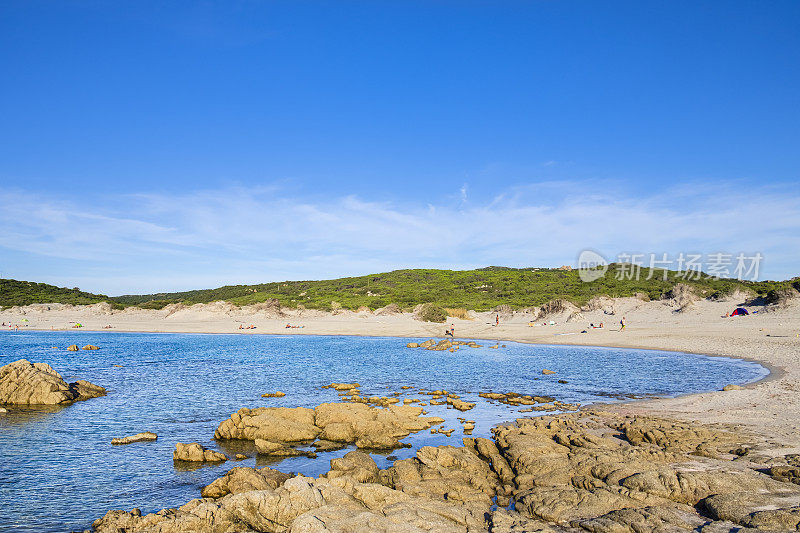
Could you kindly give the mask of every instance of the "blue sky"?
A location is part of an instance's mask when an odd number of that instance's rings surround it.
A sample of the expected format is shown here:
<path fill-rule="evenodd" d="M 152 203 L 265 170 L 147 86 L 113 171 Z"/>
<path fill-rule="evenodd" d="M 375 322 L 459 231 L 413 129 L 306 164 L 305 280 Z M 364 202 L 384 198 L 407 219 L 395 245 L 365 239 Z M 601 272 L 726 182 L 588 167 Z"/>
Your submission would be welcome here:
<path fill-rule="evenodd" d="M 762 279 L 800 275 L 800 4 L 796 2 L 578 2 L 556 1 L 118 2 L 3 1 L 0 14 L 0 274 L 113 294 L 194 288 L 285 279 L 316 279 L 410 267 L 549 266 L 574 263 L 581 248 L 594 248 L 611 257 L 621 252 L 762 252 Z"/>

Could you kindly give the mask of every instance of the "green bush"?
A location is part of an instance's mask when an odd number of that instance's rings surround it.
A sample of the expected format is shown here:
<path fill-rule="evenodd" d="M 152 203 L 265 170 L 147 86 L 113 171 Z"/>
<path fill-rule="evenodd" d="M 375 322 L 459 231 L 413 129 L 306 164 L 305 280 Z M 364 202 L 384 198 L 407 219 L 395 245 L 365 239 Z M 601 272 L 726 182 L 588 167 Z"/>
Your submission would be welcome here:
<path fill-rule="evenodd" d="M 136 306 L 142 309 L 146 309 L 159 310 L 173 303 L 178 303 L 173 301 L 167 300 L 152 300 L 136 304 Z"/>
<path fill-rule="evenodd" d="M 447 312 L 442 308 L 430 303 L 425 303 L 416 315 L 421 321 L 443 323 L 447 318 Z"/>

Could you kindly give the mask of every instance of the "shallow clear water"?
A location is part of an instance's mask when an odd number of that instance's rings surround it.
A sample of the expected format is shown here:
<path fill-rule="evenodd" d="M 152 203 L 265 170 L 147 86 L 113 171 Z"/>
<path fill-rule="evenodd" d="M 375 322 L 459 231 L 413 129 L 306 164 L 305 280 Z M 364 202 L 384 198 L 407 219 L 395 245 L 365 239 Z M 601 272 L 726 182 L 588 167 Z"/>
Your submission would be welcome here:
<path fill-rule="evenodd" d="M 314 406 L 325 401 L 337 401 L 337 393 L 320 387 L 333 382 L 361 382 L 363 393 L 387 395 L 405 385 L 428 389 L 447 389 L 479 404 L 466 414 L 439 406 L 426 407 L 430 413 L 447 419 L 445 427 L 457 429 L 451 438 L 425 431 L 403 439 L 414 447 L 372 457 L 384 468 L 395 458 L 410 457 L 421 445 L 460 444 L 462 432 L 457 415 L 478 421 L 474 436 L 488 436 L 491 425 L 531 414 L 479 399 L 477 392 L 494 391 L 553 396 L 562 401 L 586 404 L 622 396 L 666 396 L 718 389 L 726 384 L 750 382 L 764 377 L 769 372 L 757 364 L 738 360 L 656 351 L 506 343 L 506 348 L 462 348 L 456 354 L 405 348 L 410 339 L 365 337 L 38 332 L 0 334 L 0 366 L 21 358 L 50 364 L 69 382 L 82 378 L 106 387 L 109 395 L 61 408 L 39 409 L 9 408 L 9 414 L 0 415 L 0 531 L 65 531 L 86 529 L 109 509 L 141 508 L 143 512 L 178 506 L 199 495 L 200 488 L 235 466 L 255 466 L 255 453 L 246 445 L 234 448 L 212 440 L 217 425 L 241 407 L 274 406 Z M 198 443 L 230 454 L 242 451 L 252 458 L 188 471 L 175 469 L 171 453 L 177 441 Z M 345 454 L 348 450 L 320 454 L 317 459 L 293 458 L 269 466 L 315 476 L 328 470 L 330 459 Z M 110 446 L 110 439 L 151 430 L 159 435 L 157 442 Z M 100 345 L 99 351 L 66 352 L 66 345 Z M 264 399 L 260 394 L 280 390 L 288 394 L 284 399 Z M 542 368 L 554 369 L 556 375 L 542 376 Z M 411 390 L 402 397 L 420 397 Z"/>

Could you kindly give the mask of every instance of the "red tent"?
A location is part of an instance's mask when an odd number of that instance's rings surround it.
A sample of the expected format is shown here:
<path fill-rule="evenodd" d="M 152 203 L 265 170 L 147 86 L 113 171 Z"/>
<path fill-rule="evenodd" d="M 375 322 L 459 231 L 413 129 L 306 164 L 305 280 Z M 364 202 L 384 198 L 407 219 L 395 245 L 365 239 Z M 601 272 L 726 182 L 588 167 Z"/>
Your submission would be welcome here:
<path fill-rule="evenodd" d="M 730 316 L 744 316 L 749 314 L 747 310 L 745 308 L 739 307 L 732 312 Z"/>

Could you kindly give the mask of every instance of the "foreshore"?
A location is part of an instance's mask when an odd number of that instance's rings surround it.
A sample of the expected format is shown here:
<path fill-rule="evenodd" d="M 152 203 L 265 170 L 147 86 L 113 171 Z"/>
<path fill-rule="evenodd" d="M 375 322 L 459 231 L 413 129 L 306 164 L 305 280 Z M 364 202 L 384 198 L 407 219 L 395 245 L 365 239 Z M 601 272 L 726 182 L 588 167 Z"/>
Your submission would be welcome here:
<path fill-rule="evenodd" d="M 413 337 L 444 337 L 445 328 L 455 327 L 455 337 L 500 340 L 542 344 L 591 345 L 605 347 L 653 349 L 739 358 L 757 362 L 770 369 L 771 375 L 740 390 L 710 392 L 674 398 L 643 400 L 611 405 L 609 409 L 620 412 L 658 415 L 704 423 L 734 424 L 800 452 L 800 301 L 778 309 L 751 307 L 756 313 L 748 316 L 726 318 L 725 314 L 742 303 L 734 297 L 726 301 L 700 300 L 679 311 L 667 302 L 647 302 L 632 298 L 608 300 L 604 308 L 540 317 L 523 313 L 475 313 L 470 320 L 450 319 L 445 324 L 422 322 L 409 313 L 381 314 L 343 311 L 336 314 L 307 310 L 271 310 L 239 308 L 223 302 L 152 310 L 130 309 L 115 311 L 102 304 L 78 307 L 51 304 L 6 309 L 0 312 L 0 322 L 22 324 L 21 330 L 57 330 L 186 333 L 344 335 Z M 619 323 L 623 316 L 628 326 L 621 332 Z M 495 326 L 498 314 L 501 323 Z M 72 328 L 79 322 L 82 328 Z"/>

